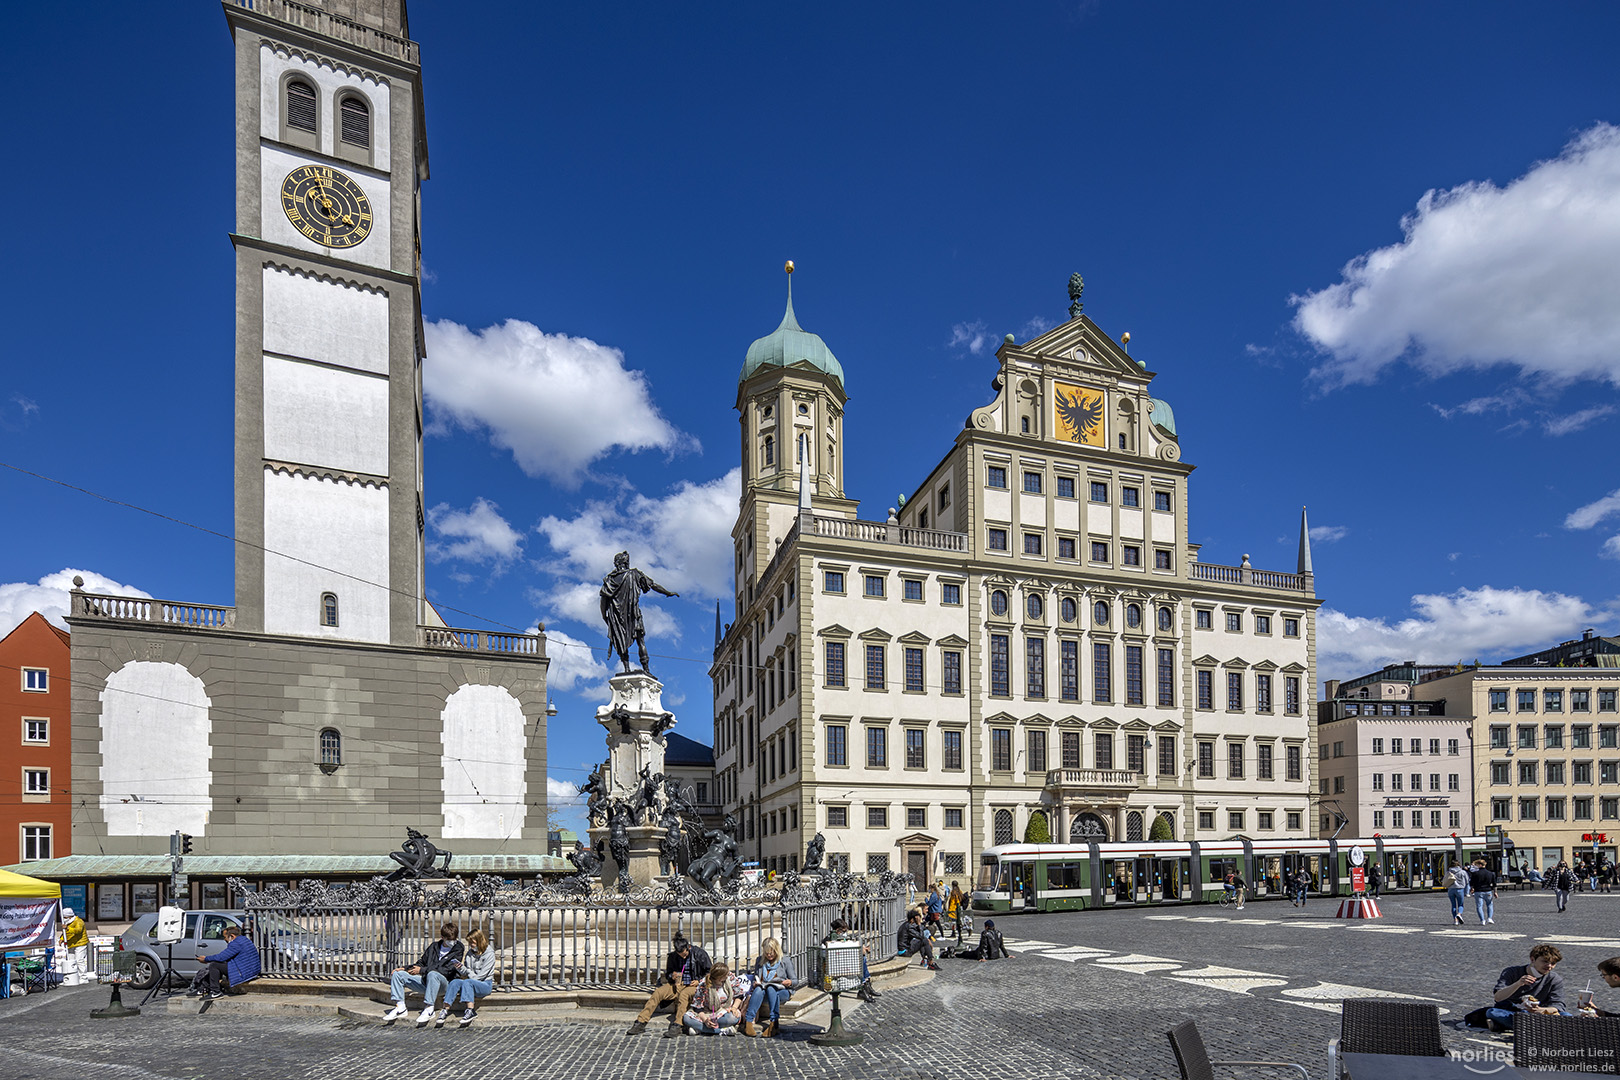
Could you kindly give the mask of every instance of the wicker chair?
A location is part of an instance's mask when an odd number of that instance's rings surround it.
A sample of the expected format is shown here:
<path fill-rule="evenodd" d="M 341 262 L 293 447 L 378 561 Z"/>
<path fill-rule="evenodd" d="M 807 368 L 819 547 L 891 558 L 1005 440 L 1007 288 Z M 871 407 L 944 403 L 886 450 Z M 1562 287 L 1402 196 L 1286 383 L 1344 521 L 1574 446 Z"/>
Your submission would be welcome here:
<path fill-rule="evenodd" d="M 1522 1069 L 1550 1069 L 1620 1075 L 1620 1018 L 1567 1017 L 1523 1012 L 1514 1017 L 1514 1065 Z"/>
<path fill-rule="evenodd" d="M 1181 1072 L 1182 1080 L 1214 1080 L 1214 1066 L 1260 1067 L 1297 1070 L 1302 1080 L 1309 1080 L 1308 1073 L 1302 1065 L 1293 1063 L 1251 1061 L 1212 1061 L 1208 1058 L 1206 1048 L 1194 1022 L 1187 1021 L 1166 1032 Z"/>
<path fill-rule="evenodd" d="M 1361 1053 L 1440 1057 L 1445 1056 L 1438 1019 L 1438 1005 L 1400 1000 L 1353 998 L 1343 1001 L 1340 1038 L 1330 1041 L 1328 1051 L 1330 1080 L 1338 1080 L 1343 1075 L 1342 1054 Z"/>

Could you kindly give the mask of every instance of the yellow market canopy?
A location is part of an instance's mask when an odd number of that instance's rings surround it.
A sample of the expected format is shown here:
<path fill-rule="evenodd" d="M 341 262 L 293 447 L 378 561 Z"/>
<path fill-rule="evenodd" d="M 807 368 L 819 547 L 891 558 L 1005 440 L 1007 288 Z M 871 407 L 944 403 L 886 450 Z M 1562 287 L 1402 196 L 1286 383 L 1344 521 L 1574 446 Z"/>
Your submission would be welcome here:
<path fill-rule="evenodd" d="M 62 887 L 58 884 L 0 869 L 0 898 L 52 898 L 60 900 Z"/>

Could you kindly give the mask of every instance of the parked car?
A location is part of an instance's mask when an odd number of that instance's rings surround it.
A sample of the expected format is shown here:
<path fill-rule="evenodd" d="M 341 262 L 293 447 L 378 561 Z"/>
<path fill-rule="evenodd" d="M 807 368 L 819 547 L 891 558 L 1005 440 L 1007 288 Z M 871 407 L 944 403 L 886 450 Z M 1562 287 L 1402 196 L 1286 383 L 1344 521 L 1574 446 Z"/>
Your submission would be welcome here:
<path fill-rule="evenodd" d="M 225 949 L 224 929 L 231 925 L 242 927 L 246 922 L 245 913 L 240 911 L 186 912 L 183 938 L 172 945 L 173 969 L 170 976 L 189 980 L 204 964 L 197 959 L 199 954 L 210 957 Z M 171 953 L 169 944 L 155 941 L 158 917 L 156 913 L 148 913 L 139 917 L 116 941 L 117 951 L 136 953 L 130 984 L 137 989 L 150 989 L 163 975 Z"/>

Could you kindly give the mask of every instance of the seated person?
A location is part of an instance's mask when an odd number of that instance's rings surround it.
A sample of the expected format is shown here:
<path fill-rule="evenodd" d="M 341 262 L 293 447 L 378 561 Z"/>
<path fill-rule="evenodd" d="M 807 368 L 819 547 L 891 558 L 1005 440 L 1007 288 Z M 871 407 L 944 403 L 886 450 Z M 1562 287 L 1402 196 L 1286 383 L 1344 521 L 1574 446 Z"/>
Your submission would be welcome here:
<path fill-rule="evenodd" d="M 716 963 L 691 993 L 687 1008 L 681 1019 L 688 1034 L 732 1035 L 740 1021 L 742 1009 L 741 1001 L 734 993 L 727 964 Z"/>
<path fill-rule="evenodd" d="M 995 928 L 994 920 L 986 920 L 983 931 L 975 949 L 962 955 L 981 961 L 1000 958 L 1009 958 L 1002 935 Z"/>
<path fill-rule="evenodd" d="M 874 1002 L 882 995 L 872 986 L 868 963 L 866 958 L 870 950 L 859 934 L 851 930 L 846 920 L 838 918 L 831 923 L 830 932 L 823 941 L 863 941 L 861 964 L 862 986 L 856 995 L 863 1001 Z"/>
<path fill-rule="evenodd" d="M 671 940 L 671 950 L 667 957 L 664 978 L 652 993 L 625 1035 L 638 1035 L 644 1032 L 653 1015 L 662 1004 L 669 1002 L 674 1004 L 670 1028 L 666 1035 L 679 1034 L 681 1021 L 695 988 L 711 970 L 712 963 L 708 954 L 702 949 L 692 945 L 679 930 Z"/>
<path fill-rule="evenodd" d="M 262 971 L 260 957 L 255 945 L 233 923 L 223 929 L 227 947 L 211 959 L 199 953 L 198 960 L 206 962 L 203 987 L 209 999 L 224 997 L 221 981 L 222 977 L 233 987 L 240 987 L 260 975 Z"/>
<path fill-rule="evenodd" d="M 763 942 L 761 954 L 756 960 L 752 969 L 754 987 L 749 996 L 742 1017 L 741 1028 L 745 1036 L 773 1037 L 778 1034 L 781 1007 L 791 996 L 797 986 L 796 973 L 791 959 L 783 956 L 779 940 L 771 936 Z M 763 1030 L 756 1030 L 754 1022 L 763 1006 L 769 1015 Z"/>
<path fill-rule="evenodd" d="M 458 1001 L 466 1002 L 458 1025 L 465 1027 L 476 1017 L 476 998 L 488 996 L 493 990 L 493 977 L 496 965 L 496 955 L 484 930 L 480 928 L 474 930 L 466 939 L 468 948 L 462 963 L 458 968 L 458 977 L 450 982 L 445 999 L 445 1008 L 439 1014 L 441 1020 Z"/>
<path fill-rule="evenodd" d="M 1520 1012 L 1532 1012 L 1554 1015 L 1570 1015 L 1564 993 L 1563 978 L 1553 970 L 1562 959 L 1561 950 L 1550 944 L 1538 944 L 1529 951 L 1530 964 L 1512 966 L 1502 972 L 1496 984 L 1494 995 L 1495 1004 L 1485 1010 L 1486 1026 L 1495 1031 L 1511 1030 Z"/>
<path fill-rule="evenodd" d="M 424 1008 L 416 1020 L 419 1027 L 434 1019 L 437 1012 L 436 1003 L 441 992 L 447 991 L 450 979 L 455 977 L 464 953 L 464 945 L 458 940 L 459 930 L 457 923 L 447 921 L 441 925 L 439 940 L 428 944 L 416 965 L 394 970 L 391 979 L 391 994 L 394 1005 L 383 1019 L 390 1024 L 407 1013 L 405 1000 L 408 990 L 419 990 L 423 994 Z"/>
<path fill-rule="evenodd" d="M 906 923 L 901 926 L 898 935 L 898 944 L 900 955 L 922 955 L 929 970 L 938 970 L 931 940 L 923 927 L 920 911 L 912 910 Z"/>
<path fill-rule="evenodd" d="M 1620 957 L 1612 957 L 1599 963 L 1598 971 L 1605 984 L 1611 988 L 1620 988 Z M 1620 1017 L 1620 1013 L 1612 1012 L 1599 1008 L 1594 1004 L 1589 1004 L 1580 1010 L 1580 1014 L 1584 1016 L 1601 1017 Z"/>

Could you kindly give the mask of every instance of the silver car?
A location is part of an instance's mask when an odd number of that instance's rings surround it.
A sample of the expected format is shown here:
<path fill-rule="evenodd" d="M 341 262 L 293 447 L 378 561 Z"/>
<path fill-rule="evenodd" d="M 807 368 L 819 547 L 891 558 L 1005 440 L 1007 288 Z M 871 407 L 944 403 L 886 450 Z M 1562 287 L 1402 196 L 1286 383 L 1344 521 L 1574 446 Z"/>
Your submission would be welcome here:
<path fill-rule="evenodd" d="M 206 962 L 197 960 L 199 953 L 209 958 L 226 948 L 224 933 L 226 926 L 243 927 L 247 919 L 242 911 L 202 911 L 185 913 L 184 938 L 172 945 L 173 968 L 170 977 L 190 980 Z M 140 917 L 117 940 L 117 951 L 135 953 L 129 985 L 142 990 L 151 988 L 163 975 L 171 953 L 169 944 L 155 941 L 158 914 L 148 913 Z"/>

